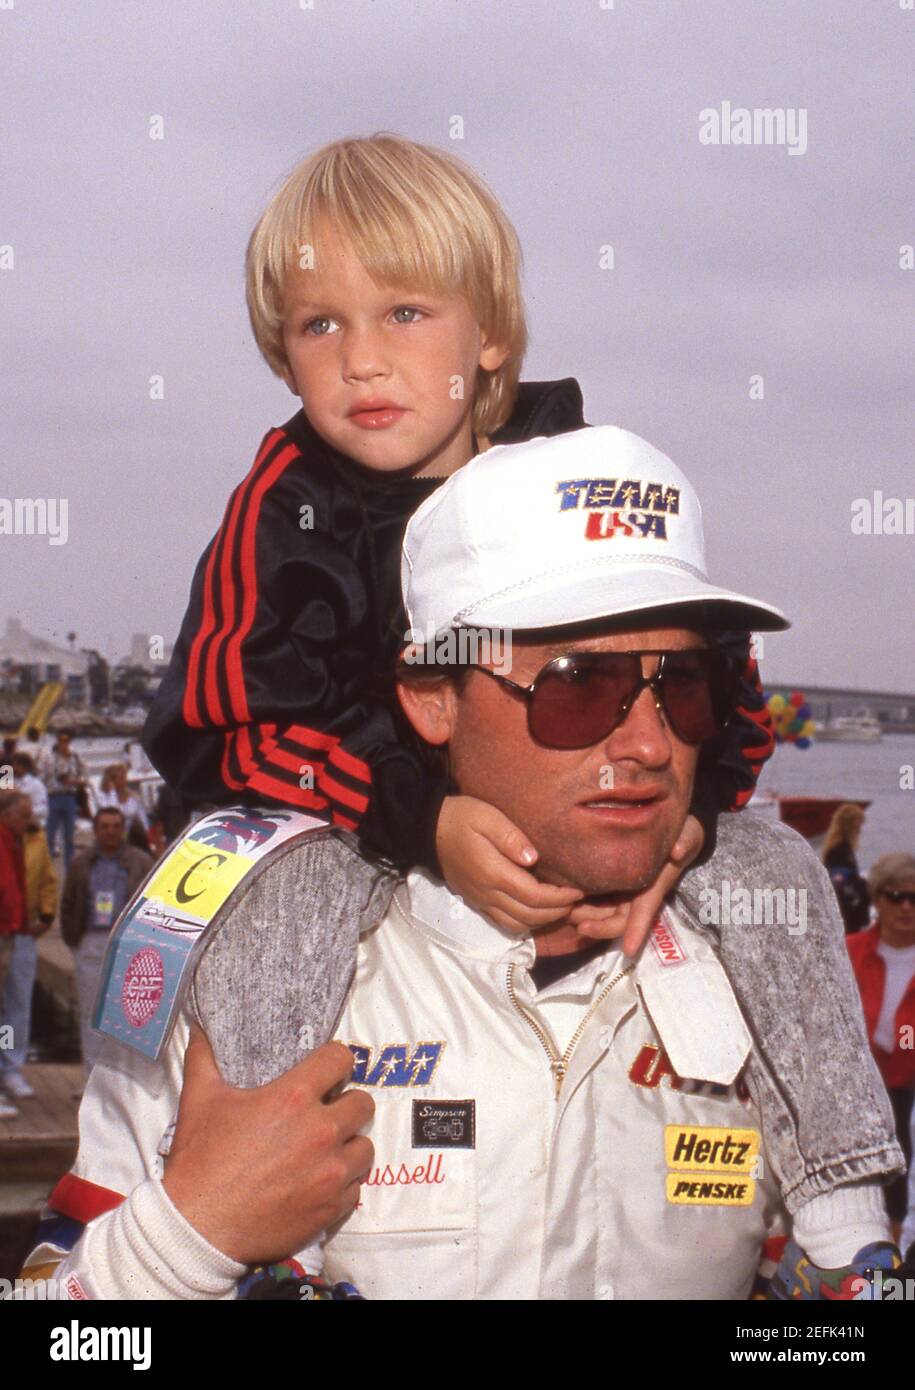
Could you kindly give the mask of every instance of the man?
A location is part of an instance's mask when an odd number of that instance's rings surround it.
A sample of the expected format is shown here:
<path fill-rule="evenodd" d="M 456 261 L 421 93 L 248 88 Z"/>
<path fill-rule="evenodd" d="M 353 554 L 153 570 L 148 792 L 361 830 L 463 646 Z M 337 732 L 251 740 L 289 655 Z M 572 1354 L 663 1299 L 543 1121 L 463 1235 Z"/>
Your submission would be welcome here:
<path fill-rule="evenodd" d="M 75 956 L 77 992 L 80 1006 L 83 1059 L 87 1077 L 101 1050 L 102 1040 L 90 1024 L 110 930 L 128 900 L 153 866 L 151 857 L 141 850 L 125 843 L 125 816 L 117 807 L 99 809 L 94 818 L 94 847 L 77 855 L 67 874 L 60 906 L 61 934 Z"/>
<path fill-rule="evenodd" d="M 841 1272 L 864 1246 L 888 1250 L 878 1179 L 897 1162 L 886 1104 L 868 1058 L 832 894 L 821 868 L 797 836 L 744 815 L 724 818 L 714 859 L 688 877 L 635 963 L 565 924 L 520 938 L 490 925 L 423 872 L 391 890 L 333 833 L 272 863 L 226 920 L 201 960 L 189 1009 L 159 1066 L 113 1045 L 95 1072 L 81 1115 L 82 1155 L 51 1199 L 54 1212 L 30 1270 L 71 1251 L 58 1273 L 74 1297 L 233 1297 L 236 1289 L 282 1282 L 276 1271 L 248 1272 L 298 1251 L 294 1274 L 321 1268 L 308 1240 L 336 1220 L 324 1251 L 328 1275 L 380 1298 L 747 1297 L 765 1239 L 784 1221 L 783 1197 L 810 1264 Z M 713 586 L 705 579 L 700 514 L 692 488 L 667 459 L 622 430 L 601 429 L 490 451 L 452 477 L 415 515 L 405 539 L 405 591 L 414 631 L 515 629 L 512 675 L 481 654 L 461 673 L 413 664 L 401 674 L 400 700 L 425 743 L 446 750 L 458 792 L 492 800 L 534 840 L 542 877 L 603 899 L 652 881 L 680 829 L 700 762 L 728 714 L 732 676 L 714 641 L 717 627 L 783 627 L 777 611 Z M 809 1115 L 807 1057 L 774 1023 L 755 1045 L 719 960 L 715 933 L 702 928 L 694 889 L 759 867 L 809 894 L 808 941 L 771 947 L 767 983 L 793 1026 L 799 988 L 820 1045 L 854 1086 L 831 1097 L 840 1148 L 831 1161 L 800 1159 L 793 1119 Z M 348 907 L 330 936 L 311 916 L 315 874 L 333 876 Z M 332 1025 L 355 1059 L 352 1091 L 334 1093 L 350 1066 L 334 1043 L 298 1060 Z M 873 1124 L 874 1142 L 847 1141 L 846 1120 L 861 1113 Z M 812 974 L 829 982 L 829 1003 L 807 998 Z M 353 982 L 346 933 L 354 933 L 363 929 Z M 373 1114 L 374 1153 L 360 1131 Z M 89 1224 L 74 1247 L 74 1220 Z"/>
<path fill-rule="evenodd" d="M 40 826 L 44 827 L 47 821 L 49 806 L 47 789 L 41 778 L 35 774 L 35 762 L 30 755 L 17 750 L 12 756 L 11 763 L 15 787 L 29 797 L 32 804 L 33 816 Z"/>
<path fill-rule="evenodd" d="M 26 928 L 12 938 L 13 950 L 5 987 L 0 993 L 0 1018 L 12 1028 L 13 1048 L 0 1050 L 0 1083 L 13 1100 L 32 1098 L 35 1093 L 22 1071 L 27 1058 L 31 1027 L 32 1000 L 37 967 L 37 939 L 48 931 L 53 923 L 57 906 L 58 879 L 43 830 L 36 815 L 25 826 L 22 839 L 26 894 Z M 29 796 L 30 808 L 35 810 Z"/>
<path fill-rule="evenodd" d="M 52 854 L 57 853 L 58 828 L 62 828 L 64 845 L 63 849 L 64 869 L 68 869 L 75 850 L 75 829 L 78 807 L 78 790 L 85 777 L 85 772 L 82 761 L 72 748 L 69 731 L 61 731 L 45 766 L 43 774 L 48 793 L 47 837 Z"/>
<path fill-rule="evenodd" d="M 14 945 L 17 936 L 26 930 L 28 918 L 23 836 L 33 816 L 30 799 L 18 790 L 0 790 L 0 1001 L 3 1001 L 5 985 L 12 962 Z M 0 1097 L 0 1119 L 13 1119 L 20 1113 L 15 1106 Z M 6 1042 L 6 1030 L 11 1027 L 10 1020 L 0 1015 L 0 1037 Z M 18 1040 L 13 1035 L 12 1046 Z"/>
<path fill-rule="evenodd" d="M 29 726 L 26 731 L 26 737 L 17 739 L 16 746 L 16 753 L 29 757 L 34 765 L 34 770 L 38 776 L 42 777 L 50 756 L 48 750 L 42 745 L 40 731 L 34 726 Z"/>

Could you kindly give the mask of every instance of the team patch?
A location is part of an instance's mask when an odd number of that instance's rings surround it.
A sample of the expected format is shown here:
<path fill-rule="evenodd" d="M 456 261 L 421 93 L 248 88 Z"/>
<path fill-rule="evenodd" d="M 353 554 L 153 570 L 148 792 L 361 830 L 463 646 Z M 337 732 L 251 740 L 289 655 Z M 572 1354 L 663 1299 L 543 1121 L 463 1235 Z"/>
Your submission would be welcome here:
<path fill-rule="evenodd" d="M 475 1149 L 475 1100 L 440 1101 L 413 1100 L 412 1105 L 412 1144 L 414 1148 L 452 1148 Z"/>
<path fill-rule="evenodd" d="M 411 1087 L 428 1085 L 433 1078 L 445 1046 L 443 1041 L 431 1042 L 420 1042 L 414 1045 L 399 1043 L 384 1045 L 374 1057 L 372 1048 L 358 1043 L 348 1043 L 355 1059 L 355 1065 L 351 1079 L 353 1084 L 369 1087 Z"/>
<path fill-rule="evenodd" d="M 601 479 L 568 480 L 558 483 L 556 489 L 560 496 L 560 510 L 583 509 L 588 512 L 585 537 L 592 540 L 637 536 L 667 541 L 667 517 L 679 514 L 679 489 L 633 479 Z"/>
<path fill-rule="evenodd" d="M 757 1130 L 673 1125 L 666 1125 L 665 1130 L 665 1158 L 669 1168 L 692 1171 L 714 1170 L 716 1174 L 725 1171 L 730 1174 L 753 1175 L 760 1148 L 760 1136 Z"/>
<path fill-rule="evenodd" d="M 649 938 L 653 949 L 661 965 L 668 966 L 680 964 L 686 961 L 688 957 L 679 940 L 674 928 L 662 922 L 658 922 L 653 929 Z"/>
<path fill-rule="evenodd" d="M 699 1178 L 672 1172 L 666 1176 L 666 1188 L 667 1200 L 673 1204 L 728 1206 L 751 1206 L 755 1195 L 755 1181 L 750 1176 L 733 1180 L 722 1174 L 711 1175 L 707 1178 Z"/>

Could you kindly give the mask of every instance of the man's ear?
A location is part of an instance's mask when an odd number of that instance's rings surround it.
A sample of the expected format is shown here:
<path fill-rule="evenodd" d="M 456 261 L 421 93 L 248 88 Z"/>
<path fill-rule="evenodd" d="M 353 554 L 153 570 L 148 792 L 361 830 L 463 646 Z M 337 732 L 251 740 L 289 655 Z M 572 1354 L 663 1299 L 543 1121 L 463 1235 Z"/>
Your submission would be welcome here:
<path fill-rule="evenodd" d="M 445 676 L 426 680 L 397 682 L 397 693 L 402 709 L 419 736 L 427 743 L 438 746 L 448 743 L 453 735 L 457 717 L 457 696 L 453 682 Z"/>

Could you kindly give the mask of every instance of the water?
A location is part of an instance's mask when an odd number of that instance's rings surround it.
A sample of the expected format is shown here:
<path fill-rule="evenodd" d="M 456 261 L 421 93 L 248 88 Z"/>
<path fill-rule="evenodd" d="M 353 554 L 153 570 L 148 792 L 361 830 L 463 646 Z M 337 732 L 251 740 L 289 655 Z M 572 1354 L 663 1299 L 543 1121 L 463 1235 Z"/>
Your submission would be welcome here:
<path fill-rule="evenodd" d="M 862 832 L 858 858 L 863 870 L 883 854 L 899 850 L 915 854 L 915 790 L 900 789 L 900 768 L 915 766 L 915 735 L 887 735 L 877 744 L 814 743 L 807 751 L 791 745 L 780 745 L 762 771 L 758 789 L 784 795 L 833 797 L 871 800 Z M 128 737 L 75 738 L 74 747 L 95 770 L 109 762 L 126 761 L 123 750 Z M 149 768 L 137 739 L 132 740 L 134 762 Z"/>
<path fill-rule="evenodd" d="M 915 735 L 884 735 L 880 744 L 813 743 L 809 750 L 798 750 L 794 745 L 780 745 L 764 768 L 759 781 L 759 789 L 781 795 L 836 797 L 849 800 L 866 799 L 872 801 L 862 831 L 858 859 L 864 870 L 883 854 L 899 851 L 915 854 L 915 790 L 901 790 L 900 769 L 915 766 Z"/>

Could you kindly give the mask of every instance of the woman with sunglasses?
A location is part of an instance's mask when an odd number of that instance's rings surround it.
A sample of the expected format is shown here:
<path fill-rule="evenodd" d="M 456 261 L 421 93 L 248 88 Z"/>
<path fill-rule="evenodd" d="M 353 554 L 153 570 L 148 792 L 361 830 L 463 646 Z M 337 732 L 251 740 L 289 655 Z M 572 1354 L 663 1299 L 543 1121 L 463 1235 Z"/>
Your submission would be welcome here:
<path fill-rule="evenodd" d="M 894 853 L 881 857 L 871 868 L 868 882 L 877 920 L 869 929 L 846 939 L 861 996 L 871 1049 L 885 1083 L 893 1107 L 898 1137 L 909 1165 L 912 1161 L 910 1121 L 915 1093 L 915 855 Z M 906 1178 L 898 1177 L 886 1189 L 888 1212 L 892 1221 L 902 1221 L 906 1207 Z"/>

